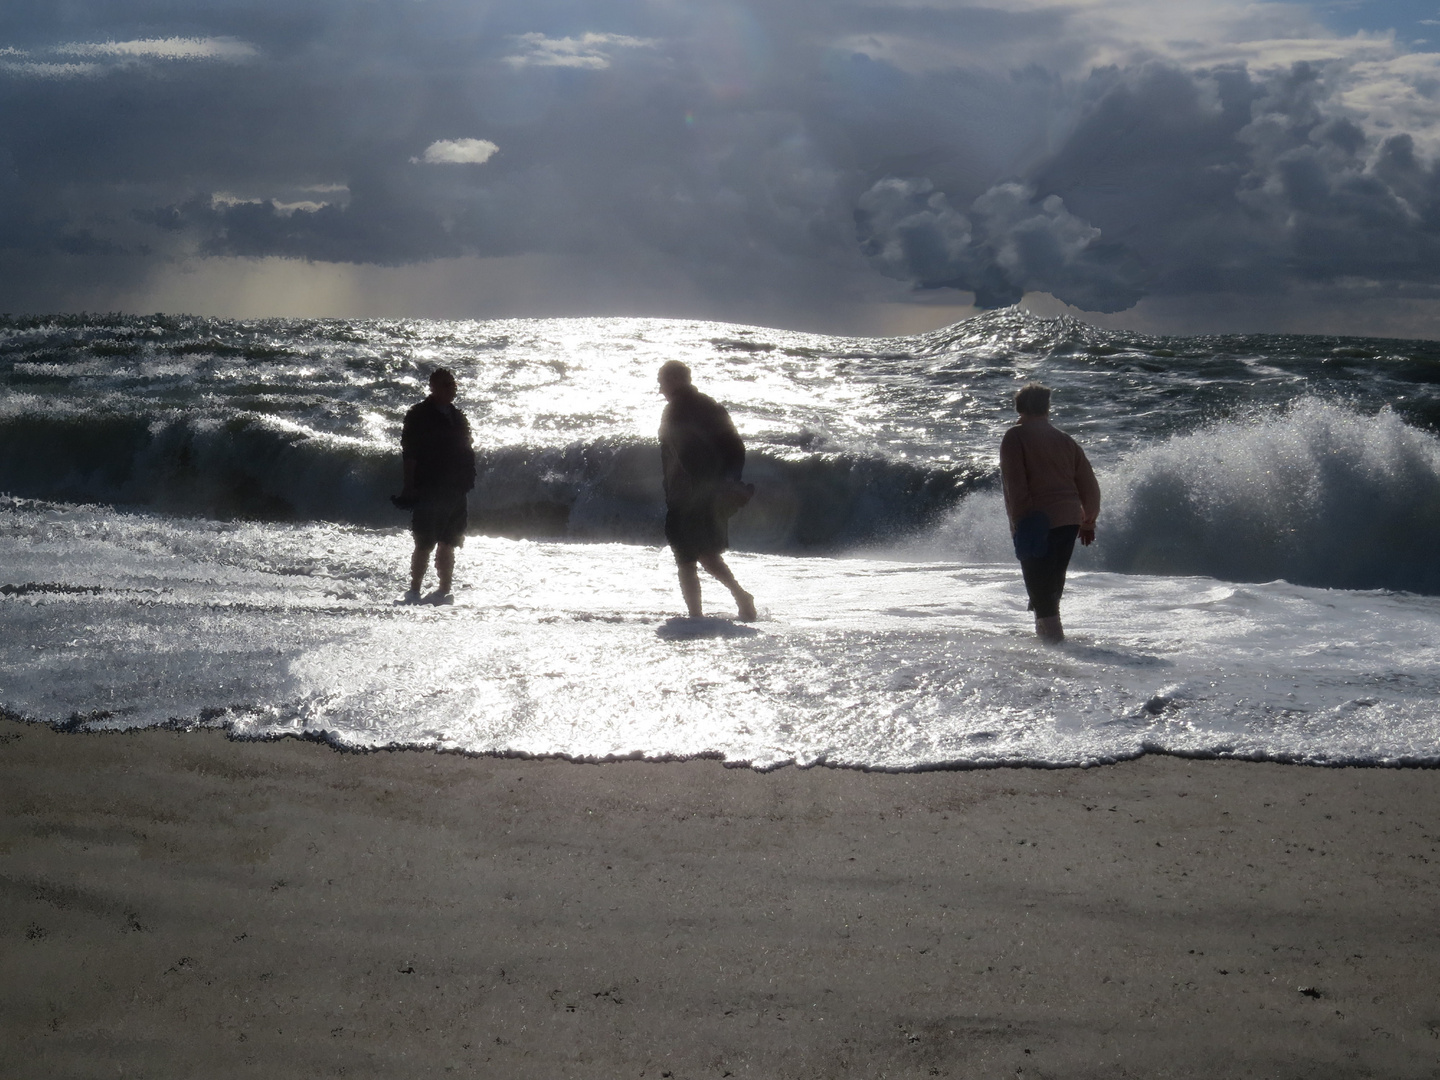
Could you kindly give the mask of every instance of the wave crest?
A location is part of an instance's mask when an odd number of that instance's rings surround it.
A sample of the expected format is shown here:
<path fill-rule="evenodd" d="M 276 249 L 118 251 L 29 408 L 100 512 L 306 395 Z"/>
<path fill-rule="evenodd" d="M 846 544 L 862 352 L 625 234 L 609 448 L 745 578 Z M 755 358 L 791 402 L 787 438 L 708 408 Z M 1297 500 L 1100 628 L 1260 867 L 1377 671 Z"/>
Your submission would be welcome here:
<path fill-rule="evenodd" d="M 1210 576 L 1233 581 L 1286 580 L 1297 584 L 1346 589 L 1393 589 L 1440 595 L 1440 561 L 1434 553 L 1440 534 L 1440 440 L 1409 426 L 1389 410 L 1370 416 L 1311 399 L 1301 401 L 1283 414 L 1216 425 L 1132 452 L 1101 476 L 1103 506 L 1097 545 L 1077 551 L 1075 566 L 1127 573 Z M 1012 559 L 999 495 L 971 497 L 948 521 L 938 537 L 950 551 L 981 562 Z"/>
<path fill-rule="evenodd" d="M 1107 569 L 1152 573 L 1202 573 L 1234 580 L 1259 581 L 1281 578 L 1299 584 L 1344 588 L 1387 588 L 1440 594 L 1440 563 L 1434 552 L 1440 533 L 1440 440 L 1408 426 L 1388 410 L 1368 418 L 1336 405 L 1305 399 L 1281 417 L 1223 425 L 1174 439 L 1126 458 L 1111 478 L 1116 494 L 1101 561 Z"/>
<path fill-rule="evenodd" d="M 387 501 L 402 481 L 399 451 L 357 439 L 316 433 L 279 418 L 245 414 L 224 418 L 157 419 L 134 416 L 24 412 L 0 418 L 0 491 L 44 500 L 143 506 L 165 512 L 227 519 L 325 521 L 396 527 L 407 520 Z M 880 540 L 935 525 L 984 475 L 969 465 L 940 468 L 851 454 L 789 454 L 763 451 L 749 454 L 745 476 L 757 485 L 757 497 L 731 525 L 736 547 L 767 551 L 828 550 Z M 615 439 L 536 447 L 510 447 L 480 452 L 477 485 L 470 499 L 472 531 L 514 537 L 661 542 L 664 507 L 658 450 L 654 442 Z"/>

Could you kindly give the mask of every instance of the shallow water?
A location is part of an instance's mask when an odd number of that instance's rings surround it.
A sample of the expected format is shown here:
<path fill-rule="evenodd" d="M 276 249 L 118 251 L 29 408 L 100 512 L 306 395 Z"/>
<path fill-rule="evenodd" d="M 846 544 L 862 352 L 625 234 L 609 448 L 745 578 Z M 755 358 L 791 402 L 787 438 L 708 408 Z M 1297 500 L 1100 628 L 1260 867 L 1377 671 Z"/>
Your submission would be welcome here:
<path fill-rule="evenodd" d="M 1092 572 L 1072 574 L 1065 607 L 1070 642 L 1053 650 L 1034 641 L 1014 565 L 744 554 L 731 557 L 736 572 L 761 603 L 759 622 L 735 623 L 724 591 L 709 583 L 706 619 L 679 619 L 672 561 L 660 547 L 472 538 L 461 553 L 454 608 L 397 605 L 408 536 L 340 525 L 228 524 L 12 503 L 0 515 L 3 564 L 28 583 L 0 598 L 2 697 L 11 712 L 101 729 L 178 721 L 229 725 L 240 736 L 310 734 L 352 747 L 405 746 L 589 758 L 711 756 L 760 767 L 815 763 L 896 769 L 995 764 L 1088 765 L 1152 751 L 1316 763 L 1434 763 L 1440 759 L 1440 600 L 1422 596 Z"/>

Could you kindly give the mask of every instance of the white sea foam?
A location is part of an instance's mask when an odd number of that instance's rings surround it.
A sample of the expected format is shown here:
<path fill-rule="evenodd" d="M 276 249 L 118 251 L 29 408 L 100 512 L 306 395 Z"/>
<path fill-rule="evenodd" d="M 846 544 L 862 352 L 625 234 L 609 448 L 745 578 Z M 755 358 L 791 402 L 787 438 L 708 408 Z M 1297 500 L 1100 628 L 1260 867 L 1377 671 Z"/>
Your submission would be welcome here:
<path fill-rule="evenodd" d="M 1407 425 L 1388 410 L 1369 417 L 1337 405 L 1303 399 L 1291 408 L 1241 421 L 1223 422 L 1135 449 L 1099 475 L 1104 500 L 1097 545 L 1076 550 L 1075 567 L 1128 573 L 1197 574 L 1244 582 L 1277 580 L 1339 588 L 1388 588 L 1440 594 L 1440 563 L 1434 552 L 1440 533 L 1440 440 Z M 983 492 L 968 497 L 939 531 L 907 549 L 983 562 L 1013 561 L 999 493 Z"/>
<path fill-rule="evenodd" d="M 579 758 L 715 756 L 760 767 L 818 763 L 885 768 L 1002 764 L 1085 765 L 1152 751 L 1320 763 L 1440 763 L 1440 598 L 1313 589 L 1278 582 L 1241 586 L 1207 578 L 1075 573 L 1064 605 L 1071 643 L 1046 650 L 1031 635 L 1018 575 L 1011 565 L 735 555 L 731 563 L 762 604 L 759 623 L 682 619 L 669 553 L 655 547 L 471 539 L 461 555 L 454 609 L 395 606 L 409 544 L 404 533 L 322 525 L 287 526 L 171 520 L 83 508 L 12 503 L 0 516 L 0 560 L 8 580 L 0 604 L 0 703 L 13 714 L 106 727 L 201 722 L 228 724 L 239 736 L 317 735 L 354 748 L 399 745 Z M 721 617 L 729 598 L 708 582 L 706 608 Z"/>

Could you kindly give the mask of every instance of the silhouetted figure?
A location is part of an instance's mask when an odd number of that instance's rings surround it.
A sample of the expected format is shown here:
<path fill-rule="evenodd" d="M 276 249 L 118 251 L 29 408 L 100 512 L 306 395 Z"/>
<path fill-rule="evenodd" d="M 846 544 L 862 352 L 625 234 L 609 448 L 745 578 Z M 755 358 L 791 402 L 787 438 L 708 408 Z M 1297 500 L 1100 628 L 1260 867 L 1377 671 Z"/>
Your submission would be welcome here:
<path fill-rule="evenodd" d="M 401 439 L 405 489 L 393 501 L 403 509 L 411 509 L 414 546 L 407 603 L 421 602 L 420 592 L 433 549 L 438 582 L 436 591 L 424 598 L 424 602 L 439 604 L 453 603 L 451 588 L 456 547 L 462 546 L 468 521 L 467 492 L 474 487 L 476 473 L 475 458 L 468 421 L 453 404 L 457 391 L 456 377 L 449 369 L 437 368 L 429 377 L 430 395 L 406 413 Z"/>
<path fill-rule="evenodd" d="M 1036 633 L 1046 644 L 1064 641 L 1059 606 L 1076 537 L 1086 546 L 1093 542 L 1100 505 L 1100 489 L 1087 458 L 1073 438 L 1049 424 L 1050 388 L 1031 382 L 1016 393 L 1014 402 L 1021 421 L 1006 432 L 1001 443 L 1000 462 L 1005 504 L 1030 603 L 1036 619 Z"/>
<path fill-rule="evenodd" d="M 757 616 L 753 597 L 739 585 L 720 554 L 728 548 L 728 518 L 748 500 L 750 488 L 740 482 L 746 451 L 725 408 L 693 387 L 689 366 L 672 360 L 659 368 L 659 387 L 667 402 L 659 429 L 666 505 L 665 534 L 675 558 L 682 592 L 690 617 L 702 616 L 701 591 L 697 563 L 729 589 L 737 604 L 739 620 L 750 621 Z"/>

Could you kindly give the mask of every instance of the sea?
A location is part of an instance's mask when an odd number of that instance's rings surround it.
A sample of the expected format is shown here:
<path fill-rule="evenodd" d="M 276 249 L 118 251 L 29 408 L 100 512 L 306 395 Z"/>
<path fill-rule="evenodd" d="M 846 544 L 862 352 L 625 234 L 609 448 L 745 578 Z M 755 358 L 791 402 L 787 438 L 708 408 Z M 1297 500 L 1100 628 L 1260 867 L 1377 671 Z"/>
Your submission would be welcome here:
<path fill-rule="evenodd" d="M 1148 337 L 1007 308 L 912 338 L 848 338 L 708 322 L 629 318 L 505 320 L 222 320 L 194 317 L 81 316 L 0 318 L 0 712 L 78 732 L 148 727 L 222 728 L 238 739 L 305 737 L 356 750 L 405 748 L 587 760 L 711 758 L 749 768 L 826 765 L 888 770 L 991 766 L 1092 766 L 1152 753 L 1324 765 L 1440 764 L 1440 342 L 1297 336 Z M 726 405 L 748 447 L 745 475 L 757 494 L 732 522 L 730 566 L 759 603 L 758 621 L 738 623 L 727 591 L 706 578 L 704 618 L 686 618 L 662 530 L 656 368 L 673 358 L 691 365 L 697 385 Z M 1052 419 L 1085 447 L 1104 491 L 1096 544 L 1076 552 L 1062 609 L 1069 640 L 1058 648 L 1037 642 L 1002 510 L 996 466 L 1015 388 L 1035 379 L 1054 388 Z M 405 605 L 408 519 L 388 502 L 401 485 L 398 429 L 434 366 L 453 368 L 478 449 L 479 474 L 451 606 Z"/>

